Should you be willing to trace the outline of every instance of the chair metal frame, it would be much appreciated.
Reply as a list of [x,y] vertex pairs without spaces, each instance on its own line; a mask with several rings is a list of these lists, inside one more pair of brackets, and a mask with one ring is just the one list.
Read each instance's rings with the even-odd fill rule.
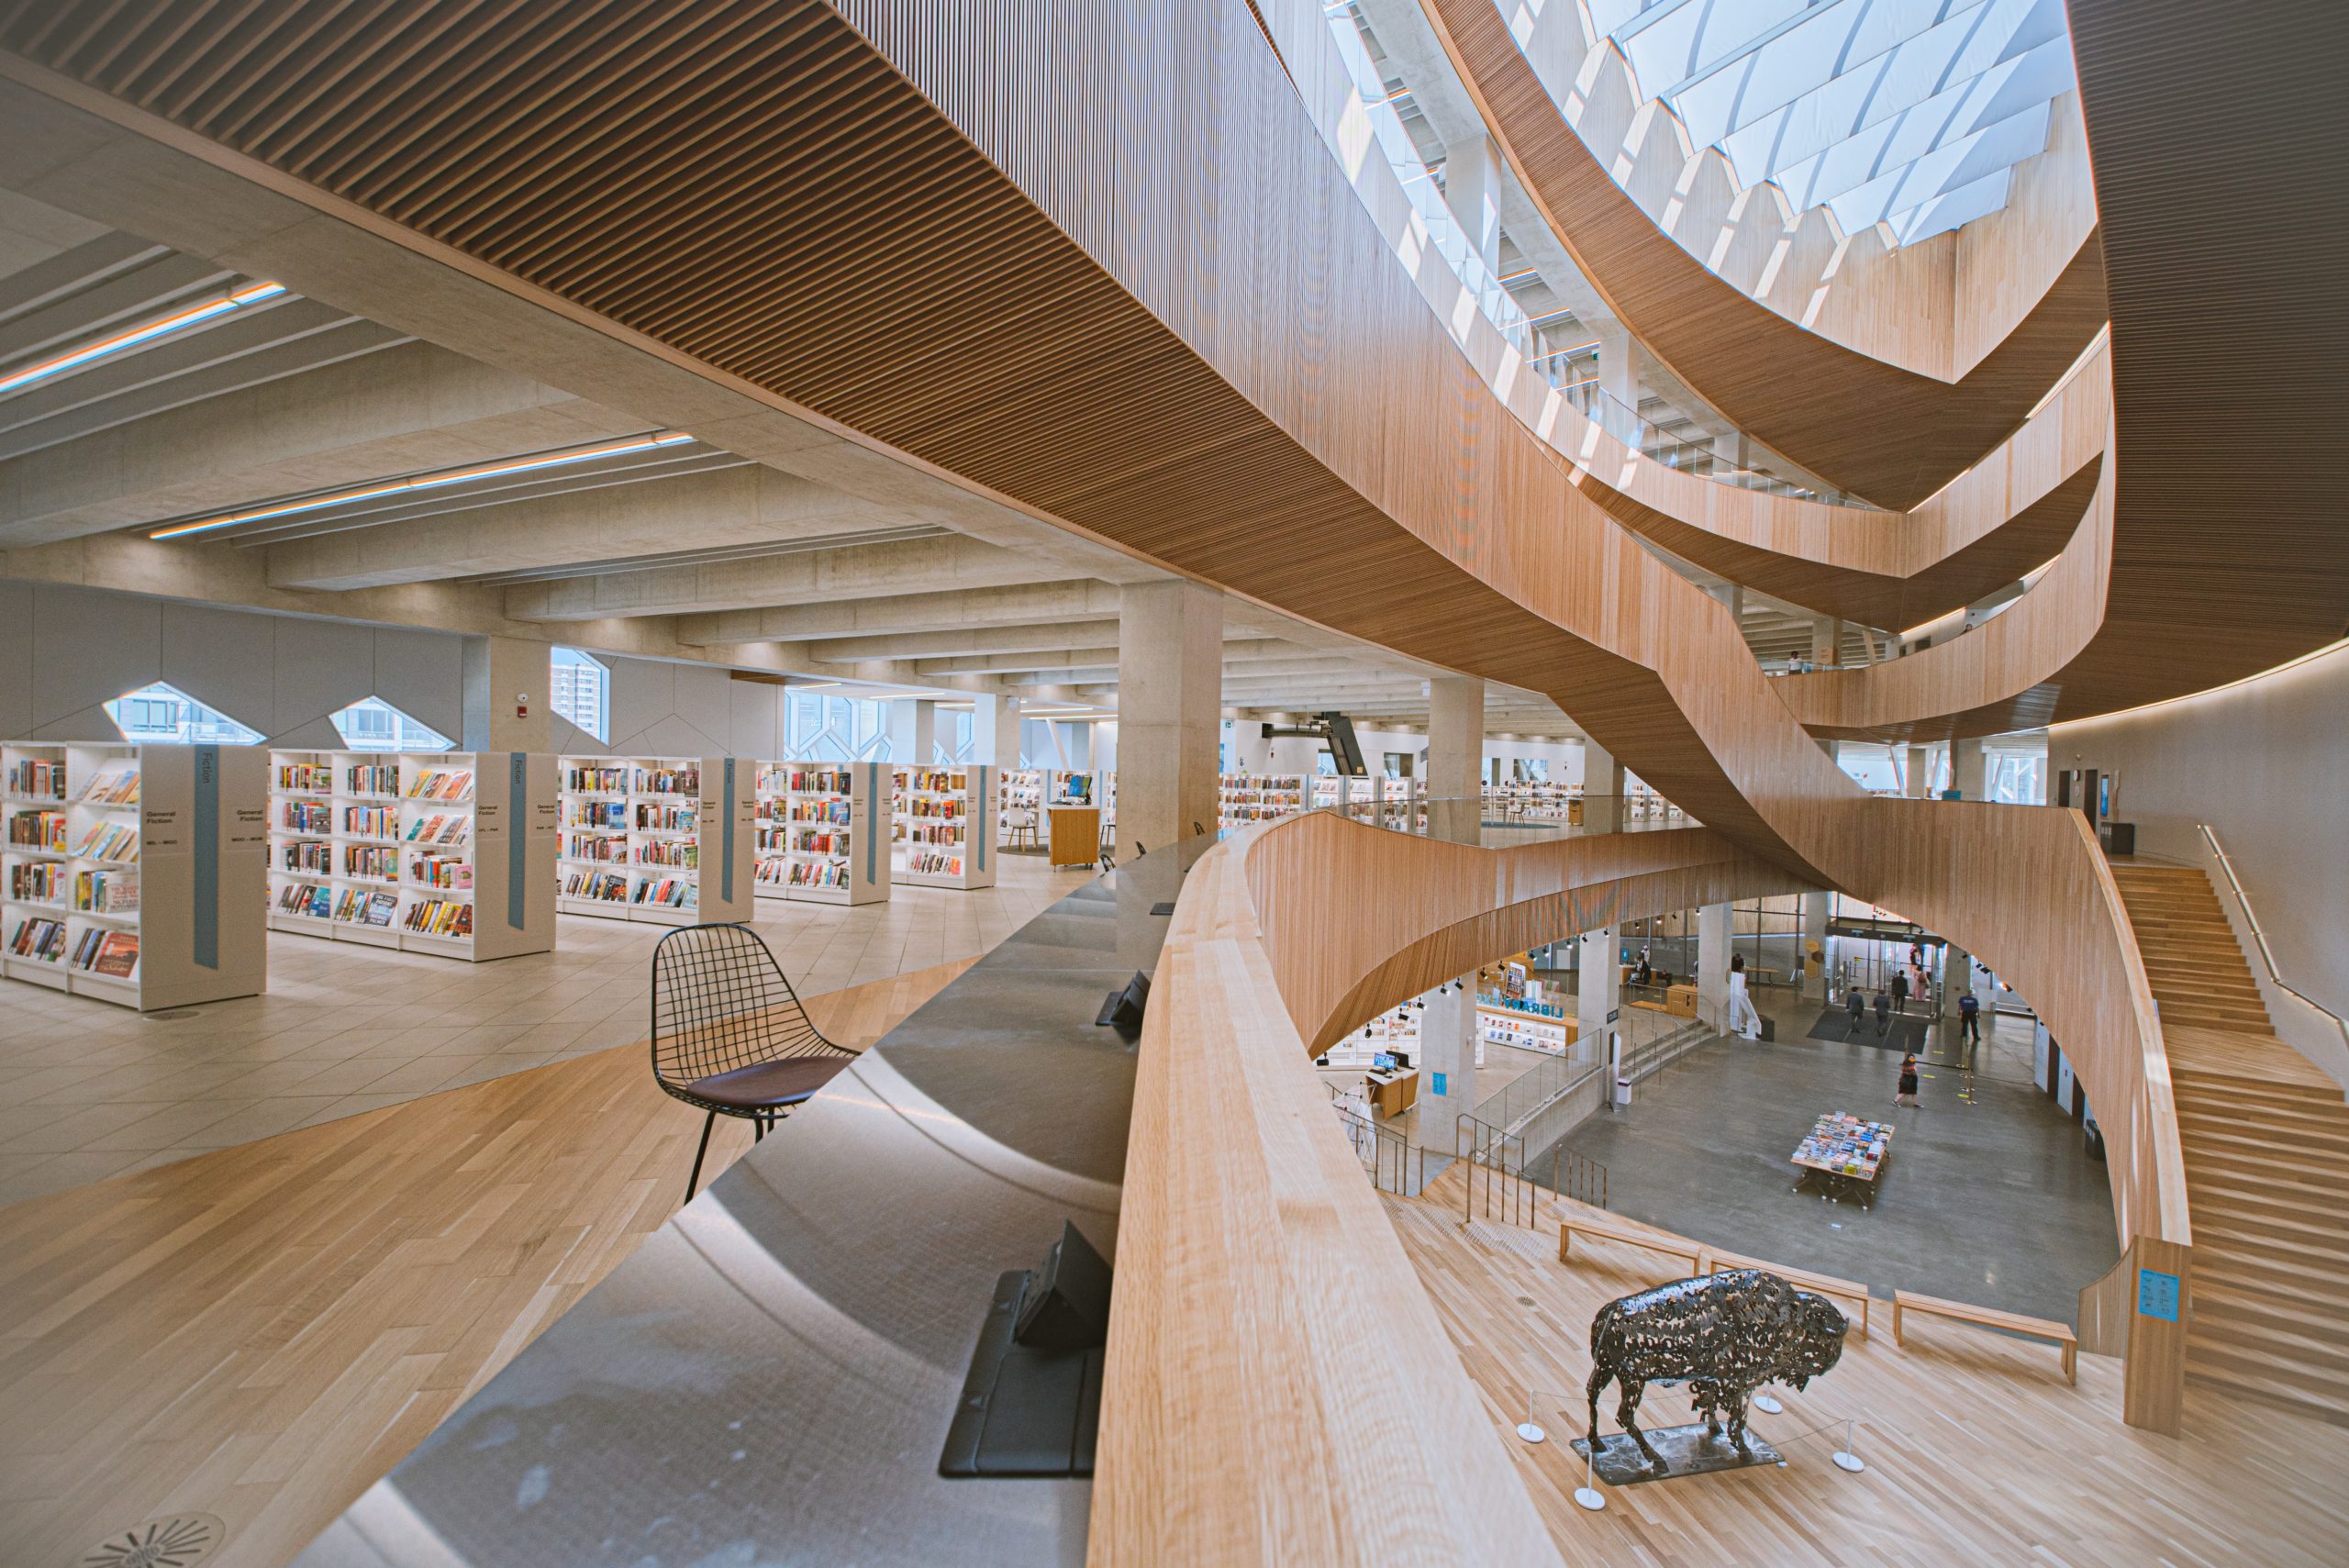
[[827,1040],[809,1017],[771,950],[745,922],[712,922],[670,930],[656,945],[652,959],[651,1061],[656,1082],[663,1092],[707,1113],[685,1199],[695,1195],[717,1114],[752,1120],[758,1140],[807,1095],[758,1108],[726,1103],[695,1093],[692,1085],[718,1074],[793,1058],[826,1057],[854,1058],[858,1053]]

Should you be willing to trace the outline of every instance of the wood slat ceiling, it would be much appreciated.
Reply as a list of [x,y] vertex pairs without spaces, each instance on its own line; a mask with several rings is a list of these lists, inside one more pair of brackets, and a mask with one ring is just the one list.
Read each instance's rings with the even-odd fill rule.
[[1840,346],[1772,311],[1712,272],[1663,231],[1619,185],[1565,119],[1509,34],[1508,20],[1490,0],[1422,0],[1470,95],[1478,100],[1498,147],[1584,274],[1652,353],[1734,424],[1810,471],[1881,506],[1907,511],[2005,439],[2088,344],[2106,319],[2103,245],[2093,231],[2037,306],[1969,374],[1954,384],[1913,373]]

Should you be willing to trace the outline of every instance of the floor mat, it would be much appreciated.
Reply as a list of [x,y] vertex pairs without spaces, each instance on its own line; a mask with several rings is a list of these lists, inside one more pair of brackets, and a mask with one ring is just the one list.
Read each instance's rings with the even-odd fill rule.
[[1928,1020],[1919,1016],[1894,1016],[1887,1020],[1887,1031],[1880,1036],[1876,1031],[1876,1021],[1871,1009],[1855,1029],[1847,1012],[1840,1009],[1823,1010],[1808,1032],[1811,1040],[1854,1043],[1898,1052],[1924,1054],[1928,1044]]

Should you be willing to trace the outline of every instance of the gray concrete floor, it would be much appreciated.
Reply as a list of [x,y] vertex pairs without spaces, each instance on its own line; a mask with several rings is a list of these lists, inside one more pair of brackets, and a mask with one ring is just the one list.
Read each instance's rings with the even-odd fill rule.
[[[1766,989],[1757,1001],[1776,1022],[1777,1041],[1763,1045],[1727,1039],[1703,1047],[1640,1085],[1629,1110],[1598,1113],[1568,1134],[1564,1146],[1608,1166],[1609,1207],[1621,1214],[1711,1244],[1868,1284],[1879,1297],[1898,1287],[2069,1322],[2076,1317],[2076,1293],[2109,1269],[2119,1255],[2105,1165],[2087,1158],[2081,1129],[2030,1083],[2030,1023],[1987,1019],[1970,1106],[1960,1099],[1964,1078],[1951,1067],[1926,1064],[1917,1109],[1892,1105],[1899,1054],[1868,1046],[1807,1040],[1820,1002]],[[1819,1115],[1836,1110],[1891,1124],[1898,1129],[1872,1204],[1820,1201],[1814,1184],[1797,1193],[1790,1152]]]

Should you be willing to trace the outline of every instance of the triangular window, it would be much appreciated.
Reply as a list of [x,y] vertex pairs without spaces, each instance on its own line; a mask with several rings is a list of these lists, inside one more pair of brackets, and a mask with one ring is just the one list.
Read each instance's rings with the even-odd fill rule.
[[429,752],[452,750],[454,741],[435,729],[377,697],[371,696],[328,716],[348,748],[353,751],[406,752]]
[[[553,713],[602,743],[610,743],[609,703],[610,695],[610,671],[605,663],[577,649],[557,646],[551,652],[551,706]],[[807,754],[793,751],[792,756],[800,757]]]
[[154,743],[250,745],[262,742],[263,734],[166,684],[159,682],[128,693],[103,705],[109,717],[129,742]]

